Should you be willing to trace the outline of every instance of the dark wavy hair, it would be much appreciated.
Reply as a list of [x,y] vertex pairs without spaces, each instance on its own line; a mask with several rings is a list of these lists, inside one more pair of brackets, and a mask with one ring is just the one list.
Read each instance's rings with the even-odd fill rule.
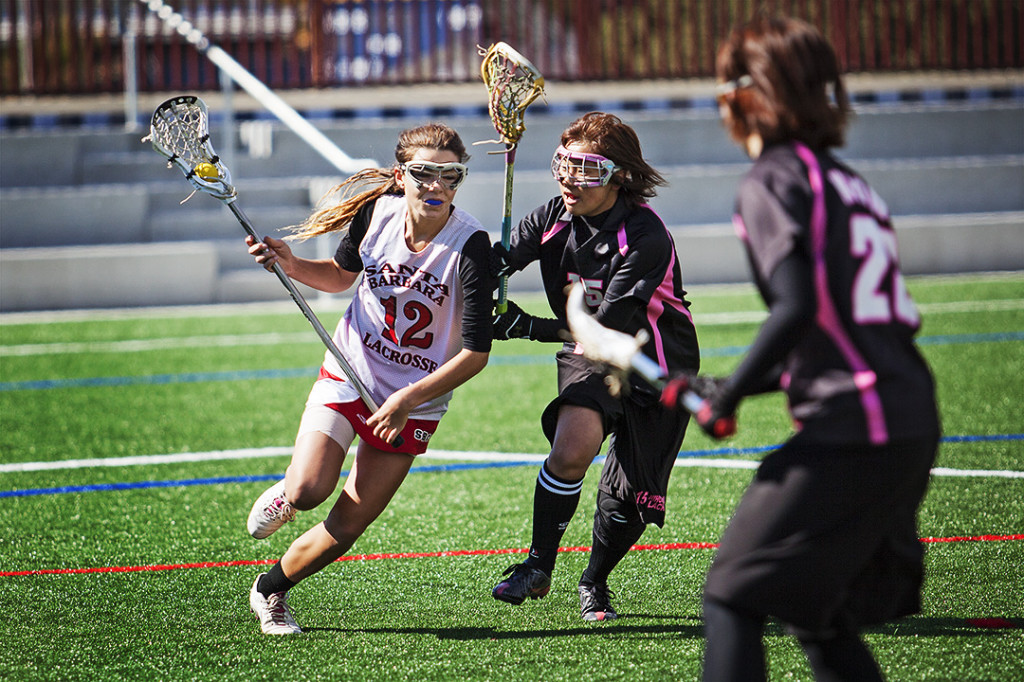
[[590,112],[577,119],[563,131],[560,142],[564,147],[576,142],[587,145],[593,153],[600,154],[608,158],[621,168],[610,181],[620,188],[620,195],[631,205],[643,204],[646,199],[656,196],[656,187],[667,185],[665,178],[644,160],[639,140],[634,130],[615,115],[601,112]]
[[852,112],[835,51],[821,32],[806,22],[792,18],[760,16],[733,30],[717,51],[716,74],[719,81],[736,83],[745,76],[750,76],[751,82],[719,97],[720,105],[728,107],[732,120],[726,123],[730,136],[742,144],[751,133],[758,133],[767,145],[787,140],[799,140],[815,150],[844,145],[846,125]]

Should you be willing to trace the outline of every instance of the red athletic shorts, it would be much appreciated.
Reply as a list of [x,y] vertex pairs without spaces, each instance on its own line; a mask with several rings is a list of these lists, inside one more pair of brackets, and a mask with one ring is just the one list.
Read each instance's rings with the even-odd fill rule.
[[[428,442],[436,430],[440,421],[410,418],[401,432],[403,443],[397,448],[373,435],[372,429],[366,423],[372,413],[360,397],[352,401],[329,403],[324,405],[338,412],[347,418],[361,440],[380,450],[415,455],[421,454],[426,451]],[[321,366],[319,380],[328,379],[352,385],[346,380],[332,375]]]

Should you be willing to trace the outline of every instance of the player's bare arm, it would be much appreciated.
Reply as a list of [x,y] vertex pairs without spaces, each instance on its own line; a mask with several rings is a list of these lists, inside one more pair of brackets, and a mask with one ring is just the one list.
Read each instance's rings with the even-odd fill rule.
[[295,256],[286,241],[267,236],[259,243],[253,236],[247,236],[246,241],[249,253],[255,257],[255,261],[270,271],[277,262],[290,278],[318,290],[330,293],[337,293],[349,289],[357,278],[359,274],[341,268],[334,259],[306,259]]
[[404,428],[411,410],[418,406],[454,390],[480,372],[487,365],[489,353],[463,349],[456,356],[422,379],[392,394],[367,421],[367,425],[373,428],[374,435],[385,440],[391,439]]

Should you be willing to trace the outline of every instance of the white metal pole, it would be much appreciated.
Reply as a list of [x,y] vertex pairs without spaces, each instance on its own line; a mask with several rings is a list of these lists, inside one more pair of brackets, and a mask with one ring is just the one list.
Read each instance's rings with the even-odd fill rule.
[[139,129],[138,115],[139,111],[137,75],[136,42],[136,34],[134,26],[130,24],[123,36],[123,60],[125,99],[124,105],[125,129],[130,132]]
[[[228,168],[235,169],[236,128],[235,123],[234,100],[234,83],[225,72],[220,71],[219,76],[223,97],[224,109],[223,114],[224,118],[221,129],[222,133],[222,146],[217,147],[224,150],[220,154]],[[236,180],[240,176],[236,175]]]
[[365,168],[380,166],[374,159],[354,159],[346,154],[329,139],[227,53],[212,43],[196,28],[180,14],[162,0],[139,0],[205,55],[235,82],[261,103],[336,168],[346,174],[353,174]]

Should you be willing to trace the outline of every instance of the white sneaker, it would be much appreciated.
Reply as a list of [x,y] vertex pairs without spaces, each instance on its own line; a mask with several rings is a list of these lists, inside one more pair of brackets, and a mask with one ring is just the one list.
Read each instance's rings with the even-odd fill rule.
[[249,601],[251,610],[259,618],[262,632],[269,635],[281,635],[300,634],[302,630],[295,621],[287,604],[287,591],[275,593],[266,598],[258,591],[257,587],[260,577],[265,574],[260,574],[255,580],[251,589]]
[[296,510],[287,500],[285,496],[285,482],[283,479],[264,492],[255,502],[248,517],[247,526],[249,532],[255,539],[263,539],[268,537],[281,527],[285,523],[293,520]]

